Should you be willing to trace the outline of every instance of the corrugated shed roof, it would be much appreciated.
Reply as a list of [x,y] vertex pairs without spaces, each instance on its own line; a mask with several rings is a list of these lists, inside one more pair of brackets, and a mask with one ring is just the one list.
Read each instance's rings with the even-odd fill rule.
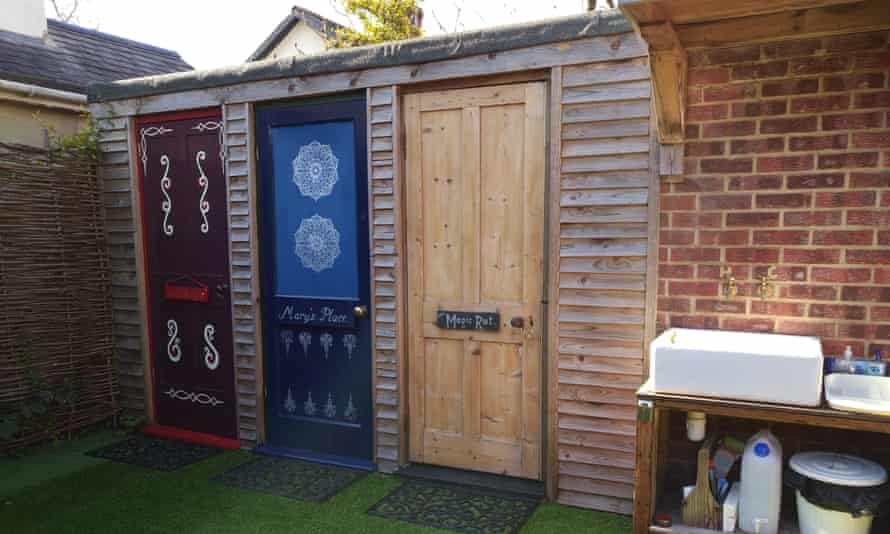
[[193,70],[192,66],[185,62],[177,52],[160,48],[55,20],[49,19],[47,23],[47,38],[41,39],[6,31],[0,31],[0,79],[8,80],[85,94],[88,84]]

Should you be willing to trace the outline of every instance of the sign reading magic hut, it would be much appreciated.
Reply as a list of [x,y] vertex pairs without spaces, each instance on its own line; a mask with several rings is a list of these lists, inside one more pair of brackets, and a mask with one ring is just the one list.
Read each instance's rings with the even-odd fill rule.
[[500,322],[499,312],[472,312],[439,310],[437,313],[437,319],[436,324],[439,328],[446,329],[471,330],[485,330],[494,331],[499,330]]

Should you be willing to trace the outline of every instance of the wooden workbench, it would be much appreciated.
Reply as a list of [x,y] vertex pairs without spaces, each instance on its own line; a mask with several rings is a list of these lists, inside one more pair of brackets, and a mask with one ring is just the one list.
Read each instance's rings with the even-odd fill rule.
[[[667,418],[671,411],[685,412],[696,411],[710,415],[779,423],[784,423],[890,434],[890,419],[872,415],[843,412],[827,408],[809,408],[796,406],[660,393],[652,391],[650,383],[646,382],[638,391],[637,435],[633,527],[633,534],[668,533],[706,534],[714,531],[677,525],[668,528],[653,526],[653,516],[667,462]],[[782,528],[782,532],[796,532],[796,527]]]

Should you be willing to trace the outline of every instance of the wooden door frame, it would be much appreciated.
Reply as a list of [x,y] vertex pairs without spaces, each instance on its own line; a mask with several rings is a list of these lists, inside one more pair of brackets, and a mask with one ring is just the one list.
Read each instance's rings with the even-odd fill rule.
[[[145,221],[143,212],[144,184],[145,177],[140,164],[140,148],[139,129],[141,125],[197,118],[219,118],[224,128],[225,118],[224,107],[214,107],[129,117],[127,125],[129,133],[127,137],[131,182],[131,209],[134,232],[134,249],[136,268],[136,289],[137,305],[140,324],[140,349],[142,356],[145,419],[150,428],[157,425],[156,393],[154,371],[154,360],[151,337],[150,286],[148,282],[148,260]],[[174,432],[163,432],[170,437],[230,449],[240,449],[240,440],[200,433],[177,428]],[[233,359],[233,379],[236,407],[234,424],[237,437],[239,427],[240,409],[237,402],[238,391],[236,363]],[[227,204],[226,245],[229,250],[228,258],[231,262],[230,217]],[[233,348],[235,334],[234,313],[230,296],[230,312]],[[228,200],[228,173],[224,164],[222,170],[226,196]],[[225,149],[224,129],[220,148]],[[232,288],[231,270],[229,268],[229,284]]]
[[410,332],[407,326],[408,302],[407,290],[408,270],[406,219],[408,202],[406,128],[404,121],[404,99],[406,95],[439,91],[536,82],[544,83],[545,164],[544,169],[544,219],[542,261],[542,313],[540,393],[541,441],[541,481],[545,487],[547,500],[555,500],[557,468],[556,439],[555,368],[556,344],[554,335],[556,322],[556,297],[558,293],[558,259],[559,153],[560,111],[558,90],[561,86],[561,66],[550,68],[495,75],[452,79],[443,81],[399,86],[394,86],[394,137],[396,141],[396,176],[400,178],[396,191],[396,204],[400,213],[396,220],[400,230],[397,242],[399,247],[401,290],[398,297],[399,315],[399,416],[401,429],[399,465],[410,464],[410,416],[409,369]]

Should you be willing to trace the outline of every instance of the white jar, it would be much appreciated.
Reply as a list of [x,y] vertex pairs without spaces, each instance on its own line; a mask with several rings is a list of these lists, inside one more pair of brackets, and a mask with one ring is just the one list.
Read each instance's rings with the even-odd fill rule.
[[778,530],[782,490],[782,448],[780,442],[770,431],[765,429],[757,433],[748,440],[742,459],[741,470],[739,513],[739,529],[749,534],[776,534]]
[[701,442],[706,437],[706,414],[702,412],[688,412],[687,415],[686,424],[687,436],[690,441],[697,442]]

